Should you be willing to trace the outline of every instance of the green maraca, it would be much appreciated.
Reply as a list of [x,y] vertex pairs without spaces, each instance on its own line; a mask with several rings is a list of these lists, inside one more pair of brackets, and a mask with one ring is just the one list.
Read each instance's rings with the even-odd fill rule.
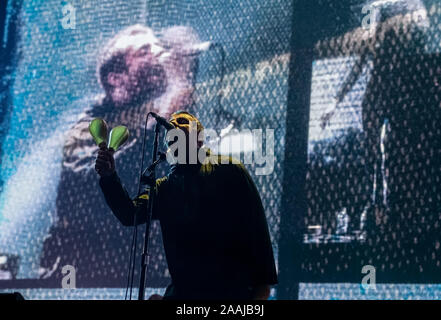
[[118,126],[114,128],[110,131],[108,147],[109,149],[111,148],[115,151],[128,140],[129,134],[129,133],[128,129],[124,126]]
[[120,147],[128,140],[129,134],[128,129],[124,126],[118,126],[112,129],[109,135],[109,139],[107,139],[108,132],[108,128],[107,124],[104,119],[98,118],[94,118],[89,125],[89,130],[94,140],[99,147],[104,147],[107,145],[108,148],[112,148],[115,151]]
[[99,118],[95,118],[90,122],[89,126],[89,130],[93,138],[98,146],[105,146],[107,143],[108,127],[106,123],[103,119]]

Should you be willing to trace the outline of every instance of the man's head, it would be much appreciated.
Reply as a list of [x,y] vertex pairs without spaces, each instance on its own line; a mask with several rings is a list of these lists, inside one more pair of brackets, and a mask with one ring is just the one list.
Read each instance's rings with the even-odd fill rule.
[[[171,115],[169,122],[173,124],[176,129],[170,130],[167,134],[166,141],[167,145],[171,150],[175,158],[180,158],[179,163],[185,159],[185,163],[192,163],[191,159],[198,159],[199,149],[203,146],[204,140],[203,132],[204,128],[200,121],[192,114],[186,111],[177,111]],[[184,152],[185,149],[185,157],[184,157],[182,153],[179,156],[179,152]]]
[[152,29],[138,24],[122,30],[111,39],[103,50],[98,63],[97,73],[99,81],[106,93],[107,97],[111,99],[115,105],[120,106],[153,99],[163,94],[168,87],[189,89],[194,87],[195,76],[197,69],[199,54],[210,47],[210,42],[200,42],[198,36],[191,27],[173,26],[162,31],[159,39],[155,34]]
[[166,74],[160,58],[167,52],[161,45],[159,40],[150,28],[140,25],[134,25],[123,30],[110,40],[103,51],[98,64],[98,77],[100,82],[108,97],[112,100],[114,104],[120,106],[130,104],[138,101],[142,102],[148,97],[160,95],[165,89],[167,81]]
[[186,134],[188,136],[191,130],[195,130],[198,135],[202,132],[204,128],[199,119],[195,116],[188,112],[183,110],[179,110],[179,111],[173,113],[170,118],[169,121],[171,123],[177,128],[183,130]]

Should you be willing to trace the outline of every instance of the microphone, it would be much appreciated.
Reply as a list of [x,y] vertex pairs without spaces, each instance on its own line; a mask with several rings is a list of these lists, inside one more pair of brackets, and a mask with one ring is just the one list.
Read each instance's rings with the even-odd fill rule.
[[222,45],[218,43],[210,42],[211,41],[207,41],[191,46],[190,48],[186,48],[182,50],[181,55],[186,56],[196,56],[201,54],[201,53],[209,51],[213,49],[218,48],[223,49]]
[[150,113],[155,120],[156,120],[158,124],[162,125],[167,131],[175,128],[174,125],[169,122],[163,117],[162,117],[157,114],[153,112],[150,112]]

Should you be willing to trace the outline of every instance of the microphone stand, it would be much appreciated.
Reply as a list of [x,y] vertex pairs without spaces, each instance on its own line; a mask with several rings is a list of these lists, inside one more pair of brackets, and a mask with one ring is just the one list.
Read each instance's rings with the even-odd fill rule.
[[140,282],[139,289],[138,300],[144,300],[145,293],[145,289],[146,271],[149,259],[148,250],[150,231],[151,221],[152,215],[153,217],[154,204],[156,196],[156,172],[155,174],[156,165],[160,162],[157,162],[158,147],[158,143],[159,133],[161,125],[158,123],[156,123],[154,131],[155,131],[155,135],[154,139],[152,157],[152,165],[148,168],[150,172],[148,179],[141,177],[142,181],[149,183],[150,188],[149,192],[148,211],[145,228],[145,232],[143,249],[141,259],[141,267]]

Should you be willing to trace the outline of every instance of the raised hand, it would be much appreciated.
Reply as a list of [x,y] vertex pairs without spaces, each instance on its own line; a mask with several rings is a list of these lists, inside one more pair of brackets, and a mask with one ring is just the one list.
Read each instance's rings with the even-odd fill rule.
[[114,156],[113,156],[115,151],[111,148],[107,148],[104,142],[100,146],[96,160],[95,167],[96,172],[102,177],[110,176],[111,175],[115,172],[115,163]]

